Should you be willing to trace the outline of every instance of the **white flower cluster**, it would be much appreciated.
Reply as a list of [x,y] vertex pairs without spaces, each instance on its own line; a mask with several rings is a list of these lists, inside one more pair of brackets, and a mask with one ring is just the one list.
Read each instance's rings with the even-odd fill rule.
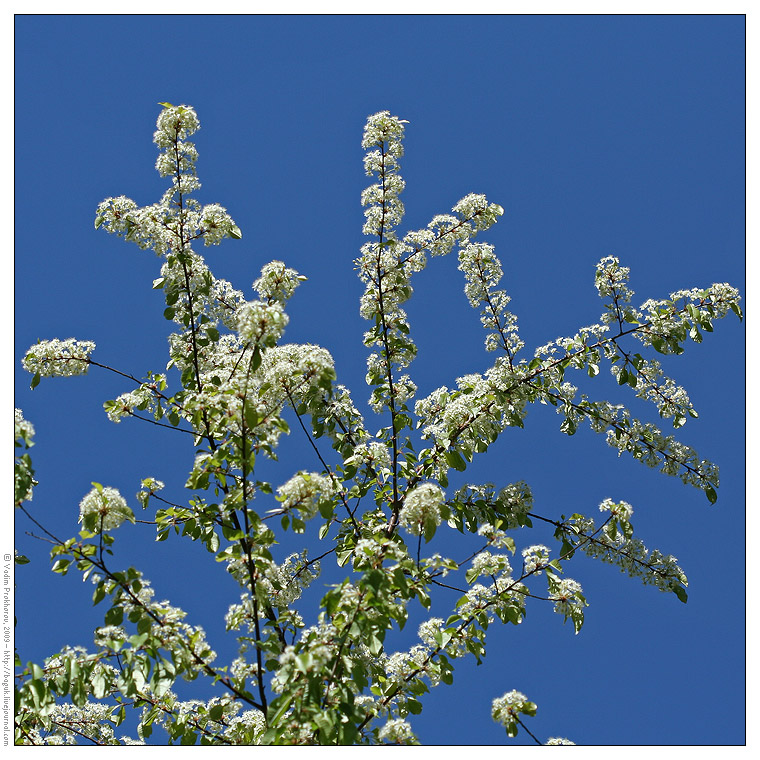
[[[350,464],[349,460],[356,456],[362,458],[367,466],[390,467],[390,458],[387,454],[384,458],[381,449],[386,447],[381,444],[373,445],[368,452],[361,446],[370,437],[361,414],[355,407],[349,391],[344,385],[332,385],[331,394],[325,393],[318,399],[318,403],[310,403],[310,412],[316,435],[326,433],[332,439],[333,445],[344,457],[344,464]],[[373,466],[369,461],[369,456],[375,458]]]
[[419,419],[418,425],[423,427],[422,438],[433,438],[439,447],[447,448],[464,434],[471,433],[468,437],[473,441],[477,438],[485,438],[484,433],[492,439],[499,428],[487,415],[480,419],[475,408],[476,394],[479,390],[482,395],[486,390],[486,383],[475,376],[457,380],[462,391],[468,381],[475,393],[451,391],[444,385],[415,403],[415,413]]
[[519,338],[516,316],[507,310],[510,298],[505,291],[495,289],[503,275],[502,265],[494,253],[493,246],[483,243],[469,243],[461,248],[459,254],[459,268],[466,276],[465,294],[473,308],[481,308],[481,322],[486,329],[490,331],[486,339],[486,349],[490,351],[502,347],[512,360],[525,343]]
[[289,319],[281,303],[276,301],[270,304],[259,301],[244,303],[237,311],[237,330],[242,340],[249,344],[273,347],[282,335],[288,323]]
[[419,743],[413,732],[409,723],[405,720],[401,718],[395,718],[390,720],[378,731],[378,741],[385,744],[410,745],[415,745]]
[[444,622],[442,618],[435,617],[421,623],[418,629],[418,635],[425,645],[432,649],[439,645],[441,636],[441,632],[444,627]]
[[600,504],[598,509],[602,512],[608,512],[614,517],[617,522],[629,522],[633,514],[633,507],[625,501],[615,502],[610,498],[605,498]]
[[217,204],[209,204],[202,208],[198,225],[205,245],[219,245],[224,238],[230,237],[238,239],[242,236],[238,227],[237,227],[225,208]]
[[543,570],[549,562],[549,549],[544,545],[533,545],[522,550],[523,564],[523,574],[530,574],[541,575]]
[[[403,404],[414,397],[417,391],[417,385],[413,382],[408,374],[403,374],[392,383],[392,393],[396,405]],[[381,412],[385,405],[385,401],[383,389],[375,389],[372,394],[369,400],[370,407],[377,413]],[[378,354],[372,354],[368,359],[368,364],[371,368],[367,376],[368,384],[374,384],[374,380],[382,375],[373,373],[373,365],[377,364],[379,358]]]
[[[415,413],[419,417],[418,426],[422,427],[422,438],[434,438],[437,447],[443,451],[452,446],[470,459],[473,452],[484,452],[507,426],[521,424],[526,412],[527,392],[520,380],[526,371],[522,365],[511,369],[507,357],[498,357],[493,367],[486,371],[485,376],[474,374],[457,379],[458,390],[452,391],[445,387],[437,389],[427,397],[416,402]],[[443,469],[443,461],[438,462]]]
[[[264,616],[263,609],[269,605],[284,611],[302,596],[303,592],[319,577],[321,570],[319,561],[308,562],[307,551],[303,550],[300,554],[296,553],[290,555],[280,564],[263,557],[256,557],[256,593],[260,602],[259,615]],[[256,622],[253,602],[249,592],[241,594],[241,603],[230,606],[225,618],[228,630],[239,630],[245,622],[249,631],[254,632]],[[229,561],[228,570],[245,588],[251,584],[246,561],[239,559]]]
[[[340,633],[333,623],[325,619],[324,613],[320,613],[320,623],[302,630],[299,640],[293,645],[286,646],[278,658],[279,666],[271,681],[272,690],[279,695],[287,688],[294,677],[299,659],[308,663],[308,671],[313,672],[321,672],[335,656],[341,647],[341,637]],[[366,653],[362,652],[360,647],[352,647],[343,653],[344,663],[350,663],[353,657],[366,658]]]
[[295,269],[287,268],[282,261],[273,260],[262,267],[261,275],[253,284],[253,289],[257,291],[261,299],[269,303],[276,302],[284,303],[291,298],[295,290],[306,278],[298,273]]
[[731,310],[741,317],[739,290],[726,283],[716,283],[705,289],[682,290],[671,294],[670,299],[655,300],[650,299],[643,303],[637,315],[639,320],[643,325],[643,329],[635,333],[636,337],[646,345],[651,345],[662,354],[681,353],[679,344],[685,340],[687,335],[696,342],[701,342],[702,338],[700,328],[711,332],[713,319],[722,318]]
[[162,110],[157,121],[157,130],[154,135],[154,143],[161,148],[171,148],[178,141],[183,141],[200,129],[200,123],[194,108],[185,105],[175,106],[168,106]]
[[413,535],[420,535],[425,534],[439,525],[442,519],[441,509],[445,501],[445,495],[440,487],[432,483],[423,483],[412,488],[407,494],[399,515],[399,523]]
[[183,622],[188,613],[172,605],[168,600],[154,601],[155,593],[148,580],[139,575],[140,588],[129,597],[123,597],[124,616],[129,617],[131,613],[139,611],[141,615],[147,614],[154,622],[150,629],[150,636],[164,649],[173,653],[174,662],[186,671],[190,680],[205,669],[203,668],[215,660],[217,655],[208,644],[204,629],[199,626],[193,626]]
[[14,412],[15,441],[23,440],[29,447],[36,432],[32,423],[24,419],[22,410],[15,407]]
[[172,188],[165,193],[159,203],[141,208],[132,200],[123,196],[108,198],[98,205],[94,227],[101,227],[120,236],[144,249],[153,249],[157,255],[164,256],[170,253],[188,253],[190,240],[203,238],[205,245],[216,245],[227,237],[240,239],[242,234],[226,210],[218,204],[211,204],[202,208],[198,202],[188,196],[201,186],[197,177],[196,164],[198,157],[197,148],[186,139],[201,127],[194,109],[187,106],[166,106],[158,118],[154,141],[161,151],[156,162],[156,168],[161,177],[172,177]]
[[528,700],[525,694],[515,690],[506,693],[502,696],[493,700],[491,713],[493,720],[506,728],[509,735],[513,736],[517,734],[517,723],[520,712],[529,715],[535,715],[536,709],[536,705]]
[[471,570],[467,573],[468,580],[483,576],[494,576],[498,574],[505,576],[511,575],[512,569],[508,557],[503,554],[494,554],[489,551],[481,551],[472,559],[471,566]]
[[618,257],[608,256],[601,259],[596,266],[595,283],[598,292],[601,297],[615,297],[621,302],[629,302],[633,293],[628,287],[627,283],[630,276],[630,268],[621,266]]
[[311,520],[317,513],[318,504],[321,499],[329,499],[333,493],[333,484],[328,477],[312,472],[299,472],[277,489],[277,499],[282,502],[282,511],[297,509],[303,520]]
[[97,628],[94,633],[94,643],[98,646],[104,648],[112,648],[115,643],[123,644],[128,639],[128,634],[122,626],[107,625]]
[[489,203],[485,195],[472,193],[464,197],[452,207],[453,214],[436,215],[425,229],[411,232],[404,237],[404,246],[415,256],[428,249],[432,256],[448,255],[457,244],[462,248],[479,232],[487,229],[493,225],[503,213],[503,208],[497,204]]
[[[184,730],[201,730],[205,735],[219,737],[219,744],[243,746],[258,745],[266,728],[264,716],[258,709],[244,710],[241,701],[230,694],[212,698],[207,702],[196,699],[182,701],[171,691],[167,691],[159,696],[153,695],[152,704],[145,705],[138,728],[138,734],[142,735],[144,721],[149,718],[152,726],[161,725],[170,733],[179,726]],[[217,715],[216,720],[210,715]]]
[[[492,623],[497,613],[501,619],[508,619],[517,624],[521,622],[525,614],[524,602],[527,591],[526,587],[516,581],[509,574],[501,574],[495,578],[492,584],[488,586],[478,583],[473,584],[468,590],[465,595],[457,604],[459,616],[465,620],[474,619],[481,619]],[[473,635],[475,630],[473,626],[469,625],[462,630],[465,635]]]
[[262,379],[262,385],[268,385],[272,389],[269,394],[273,401],[279,401],[280,406],[286,401],[289,393],[299,400],[305,399],[310,393],[335,378],[334,361],[327,349],[311,344],[286,344],[273,347],[264,353],[261,366],[259,371]]
[[[635,367],[636,377],[636,393],[637,397],[653,402],[658,409],[660,416],[665,419],[674,417],[674,427],[680,427],[686,420],[687,415],[693,417],[697,415],[686,391],[683,387],[677,385],[671,378],[664,376],[661,365],[657,360],[642,360],[637,362]],[[623,369],[620,365],[612,365],[611,371],[617,380]]]
[[479,526],[477,533],[488,540],[490,546],[497,548],[506,548],[513,552],[514,546],[514,542],[504,530],[496,528],[489,523],[484,523]]
[[503,488],[499,493],[496,499],[499,509],[499,516],[506,518],[505,529],[513,529],[522,526],[527,515],[533,507],[533,496],[529,485],[523,481],[518,481]]
[[375,441],[371,442],[361,443],[353,447],[353,455],[349,464],[353,462],[359,464],[363,464],[379,474],[390,471],[391,465],[391,458],[387,444]]
[[89,366],[89,356],[95,348],[95,343],[91,341],[80,341],[73,338],[64,340],[56,339],[42,341],[30,347],[23,358],[22,363],[25,369],[32,374],[38,374],[42,377],[60,377],[80,375],[86,374]]
[[634,509],[625,502],[614,502],[610,499],[605,499],[600,505],[600,511],[611,513],[615,519],[607,524],[598,534],[593,518],[579,517],[574,522],[574,526],[578,533],[577,543],[581,543],[581,548],[588,556],[599,559],[604,562],[616,565],[630,576],[640,578],[645,585],[652,585],[663,591],[671,591],[688,585],[688,579],[674,556],[664,554],[656,549],[649,551],[641,540],[633,535],[629,521]]
[[582,587],[578,582],[570,578],[557,579],[549,575],[549,598],[555,601],[554,608],[554,612],[562,615],[566,618],[575,616],[586,604],[582,594]]
[[429,680],[431,686],[438,686],[441,682],[440,668],[436,659],[431,657],[431,651],[427,646],[413,645],[409,651],[395,652],[388,656],[384,656],[382,662],[382,670],[386,678],[398,688],[397,694],[400,701],[402,693],[423,676]]
[[[527,515],[533,507],[533,497],[530,487],[523,480],[507,485],[497,493],[493,482],[480,485],[467,484],[456,491],[453,502],[455,508],[462,511],[470,524],[496,548],[514,548],[512,540],[504,532],[521,527],[529,522]],[[492,525],[498,520],[500,525],[499,530]]]
[[158,409],[158,399],[156,391],[159,384],[166,388],[166,377],[162,375],[142,384],[136,390],[119,395],[115,400],[103,403],[107,416],[113,422],[118,423],[125,417],[132,415],[135,409],[145,410],[155,416]]
[[575,743],[565,738],[558,737],[554,737],[547,740],[545,746],[564,745],[568,745],[575,746]]
[[[23,454],[15,458],[14,467],[14,503],[17,508],[23,501],[32,501],[33,493],[33,488],[37,483],[33,477],[33,471],[29,454]],[[33,439],[35,432],[32,423],[24,419],[22,410],[16,408],[14,412],[15,446],[27,449],[34,445]]]
[[586,418],[593,431],[606,434],[607,443],[621,454],[628,451],[634,458],[651,467],[659,467],[660,471],[668,475],[677,476],[685,483],[706,491],[709,495],[711,489],[719,484],[719,468],[709,460],[701,460],[694,449],[678,441],[672,436],[665,436],[659,428],[651,423],[645,423],[631,416],[630,412],[623,405],[615,405],[605,401],[590,402],[584,395],[579,403],[562,411],[575,424]]
[[187,195],[200,187],[196,174],[195,166],[198,156],[195,146],[186,140],[201,127],[196,112],[190,106],[167,106],[160,114],[157,121],[157,130],[154,134],[154,142],[162,151],[155,165],[161,176],[172,176],[175,190]]
[[360,278],[367,286],[360,303],[360,315],[376,324],[365,336],[365,345],[376,348],[368,361],[367,383],[375,386],[370,403],[375,412],[385,407],[403,406],[416,392],[416,386],[406,374],[398,380],[393,380],[393,367],[403,368],[409,365],[416,355],[416,346],[409,337],[410,329],[405,312],[400,307],[412,294],[411,275],[425,267],[425,250],[436,256],[450,252],[455,244],[464,245],[479,231],[492,225],[503,211],[498,205],[488,203],[484,196],[473,194],[467,196],[453,207],[455,215],[439,215],[432,220],[427,229],[409,233],[399,242],[394,230],[403,217],[404,208],[399,196],[404,188],[404,182],[398,174],[399,159],[403,154],[403,121],[385,111],[368,118],[362,147],[370,149],[365,158],[365,169],[368,175],[377,175],[377,182],[362,192],[362,203],[365,207],[364,233],[379,238],[376,242],[365,244],[356,262]]
[[[265,594],[273,605],[282,608],[286,608],[299,598],[320,574],[321,568],[319,561],[308,562],[306,548],[299,554],[295,553],[290,555],[279,565],[270,561],[266,567],[264,588]],[[266,584],[268,584],[270,593],[266,594]]]
[[[595,324],[583,327],[572,337],[561,337],[535,349],[536,358],[547,357],[550,361],[543,363],[542,372],[550,368],[560,360],[568,366],[580,369],[584,368],[591,364],[598,364],[601,359],[603,351],[606,358],[613,359],[617,354],[616,348],[609,340],[605,341],[605,336],[611,330],[608,324]],[[558,357],[558,349],[562,351]]]
[[141,481],[141,489],[135,496],[145,510],[148,506],[150,496],[156,492],[163,489],[165,485],[163,482],[152,477],[148,477]]
[[379,175],[378,183],[366,189],[362,194],[362,205],[366,206],[365,217],[364,234],[382,236],[397,226],[403,217],[404,209],[403,204],[398,197],[404,188],[404,182],[397,173],[399,166],[398,160],[403,154],[404,121],[390,115],[387,110],[368,117],[361,146],[366,150],[372,148],[365,156],[364,163],[366,175]]
[[114,726],[110,719],[112,708],[106,704],[87,701],[81,706],[63,703],[56,704],[47,716],[51,731],[45,735],[39,735],[39,742],[35,736],[35,743],[50,745],[76,745],[81,737],[85,737],[96,744],[105,745],[113,745],[122,743],[114,736]]
[[[193,414],[202,413],[215,437],[224,438],[231,434],[241,434],[244,427],[248,450],[274,447],[288,427],[280,416],[284,405],[305,403],[313,418],[330,416],[330,388],[335,376],[332,357],[325,349],[309,344],[286,344],[263,349],[259,368],[252,370],[254,353],[252,345],[244,349],[237,336],[224,335],[198,352],[202,359],[201,381],[204,391],[188,394],[182,401],[182,416],[193,419]],[[334,400],[335,411],[346,408],[346,399],[338,392]],[[192,346],[188,344],[188,356],[192,356]],[[281,308],[276,301],[271,308]]]
[[634,292],[628,285],[628,281],[630,274],[630,268],[621,266],[618,257],[608,256],[600,260],[596,267],[595,280],[595,285],[599,294],[603,299],[610,298],[611,302],[605,304],[606,311],[601,318],[602,324],[621,324],[625,321],[630,322],[638,321],[640,315],[638,311],[629,305]]
[[126,520],[134,523],[134,515],[117,489],[96,484],[94,488],[80,501],[80,516],[79,521],[94,532],[101,532],[101,530],[111,530],[117,528]]

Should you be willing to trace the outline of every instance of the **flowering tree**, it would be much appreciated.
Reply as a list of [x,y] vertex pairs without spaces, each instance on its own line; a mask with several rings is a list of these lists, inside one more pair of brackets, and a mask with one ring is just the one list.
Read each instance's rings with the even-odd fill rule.
[[[738,291],[725,283],[684,291],[634,307],[626,268],[611,256],[598,263],[594,280],[603,304],[601,320],[525,355],[493,245],[475,241],[504,211],[481,195],[469,195],[420,230],[400,235],[404,122],[384,111],[368,118],[363,137],[365,171],[373,183],[362,193],[367,241],[355,263],[365,288],[359,313],[371,324],[365,335],[370,406],[383,426],[373,435],[345,387],[338,384],[332,359],[325,347],[281,343],[288,319],[285,305],[305,278],[278,260],[265,265],[253,286],[259,298],[252,301],[212,272],[192,244],[214,245],[243,235],[223,207],[197,203],[196,147],[188,139],[200,126],[193,108],[164,103],[154,140],[161,151],[155,168],[172,183],[158,203],[142,208],[124,196],[107,199],[97,207],[95,225],[157,253],[164,261],[153,287],[165,292],[165,317],[175,324],[166,372],[149,371],[142,379],[94,360],[94,342],[50,339],[30,347],[23,360],[35,387],[44,377],[86,374],[92,366],[128,380],[129,390],[103,405],[111,421],[136,418],[186,434],[196,453],[185,482],[188,498],[177,504],[161,496],[163,481],[146,475],[136,501],[162,541],[173,532],[201,544],[238,581],[240,596],[226,615],[226,628],[239,642],[237,659],[221,665],[203,630],[168,601],[156,601],[151,584],[138,569],[114,564],[115,529],[136,515],[118,489],[96,483],[80,502],[79,535],[60,539],[39,523],[28,507],[35,483],[32,465],[33,425],[16,410],[16,505],[52,543],[53,572],[65,574],[74,569],[94,584],[93,601],[105,604],[104,625],[96,631],[93,651],[70,646],[39,664],[18,665],[16,743],[142,743],[159,724],[172,742],[187,744],[296,744],[416,743],[408,717],[421,711],[426,691],[451,679],[458,658],[484,658],[489,625],[522,623],[529,600],[549,605],[579,632],[586,603],[580,584],[564,573],[577,551],[595,557],[685,601],[687,578],[673,557],[648,548],[634,534],[629,503],[604,499],[600,515],[538,515],[527,483],[448,485],[449,470],[462,472],[509,427],[521,427],[530,403],[551,403],[562,417],[561,430],[571,436],[585,421],[613,447],[716,498],[718,468],[651,422],[639,421],[623,406],[587,397],[564,378],[569,369],[597,377],[606,363],[619,383],[653,405],[676,429],[697,415],[684,389],[664,374],[655,354],[681,354],[688,339],[698,342],[716,319],[740,310]],[[486,330],[485,347],[497,356],[487,372],[467,375],[419,400],[407,369],[417,353],[403,304],[412,294],[411,278],[433,257],[456,250],[466,295]],[[314,459],[278,485],[261,480],[260,457],[275,459],[279,439],[289,428],[286,415],[308,441]],[[432,595],[451,612],[422,622],[416,642],[407,651],[386,652],[387,632],[404,626],[412,608],[430,610]],[[512,690],[493,700],[492,717],[513,737],[537,708],[526,696]],[[479,542],[468,558],[455,560],[430,551],[443,523]],[[336,579],[314,610],[300,612],[295,605],[328,563]],[[181,700],[172,689],[178,679],[207,681],[218,693],[209,699]],[[557,549],[523,539],[535,520],[553,525]],[[131,713],[136,716],[136,740],[115,732]],[[298,547],[280,564],[271,553],[276,542]]]

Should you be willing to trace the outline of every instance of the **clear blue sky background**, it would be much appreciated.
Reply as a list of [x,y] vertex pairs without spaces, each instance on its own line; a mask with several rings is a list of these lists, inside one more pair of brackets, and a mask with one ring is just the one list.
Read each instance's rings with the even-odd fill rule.
[[[131,388],[125,380],[95,371],[86,377],[44,381],[32,392],[19,360],[36,338],[77,337],[97,342],[96,360],[137,375],[165,367],[168,331],[161,291],[150,290],[161,263],[154,255],[93,229],[94,207],[106,197],[125,194],[143,205],[157,201],[166,186],[153,168],[157,151],[151,141],[160,101],[194,105],[203,125],[197,137],[202,202],[222,203],[241,227],[245,238],[202,251],[214,272],[247,292],[263,264],[277,257],[310,278],[291,301],[287,341],[320,343],[333,352],[339,376],[363,406],[368,395],[357,302],[362,290],[351,266],[361,244],[362,130],[367,115],[385,109],[409,121],[402,173],[407,182],[405,229],[418,229],[469,192],[482,192],[506,209],[501,221],[482,238],[497,246],[527,351],[598,320],[601,309],[593,284],[594,265],[612,253],[631,269],[638,302],[683,288],[727,282],[744,289],[744,18],[740,16],[319,16],[17,16],[15,27],[15,174],[16,403],[36,427],[34,513],[54,534],[75,535],[79,502],[94,480],[133,495],[148,474],[166,481],[168,498],[183,499],[182,483],[194,457],[183,436],[134,421],[110,424],[101,403]],[[542,739],[562,735],[583,744],[739,744],[744,742],[744,477],[744,328],[732,315],[664,368],[687,389],[701,417],[680,430],[680,438],[722,467],[719,500],[712,508],[702,493],[617,454],[587,429],[567,439],[552,408],[531,409],[524,430],[511,430],[467,473],[471,482],[528,480],[540,514],[594,513],[603,498],[625,499],[635,507],[634,526],[647,545],[675,555],[691,580],[687,606],[606,566],[580,559],[567,572],[582,583],[590,603],[580,636],[537,601],[520,628],[493,626],[485,665],[459,660],[454,685],[434,690],[413,725],[424,744],[498,744],[510,741],[490,717],[491,699],[516,688],[540,705],[529,727]],[[489,367],[477,314],[466,303],[455,258],[434,260],[418,278],[408,311],[420,352],[411,369],[422,396],[459,376]],[[222,662],[235,657],[234,641],[225,641],[222,616],[239,594],[231,579],[198,548],[177,539],[156,545],[148,526],[125,526],[116,533],[116,566],[140,566],[162,597],[187,609],[192,623],[203,624]],[[67,643],[88,646],[103,613],[74,572],[64,579],[49,573],[48,546],[25,535],[32,525],[16,516],[17,548],[33,560],[17,570],[17,645],[24,660],[40,661]],[[300,468],[318,468],[295,433],[284,443],[276,485]],[[581,389],[642,411],[631,395],[605,377]],[[538,531],[518,536],[519,547],[540,540],[557,545]],[[438,550],[461,559],[466,551],[447,539]]]

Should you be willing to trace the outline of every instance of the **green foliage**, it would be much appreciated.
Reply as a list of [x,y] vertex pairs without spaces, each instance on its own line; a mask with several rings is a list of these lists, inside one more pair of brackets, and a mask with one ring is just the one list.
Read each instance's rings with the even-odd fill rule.
[[[97,483],[80,505],[80,533],[62,540],[49,533],[53,573],[77,572],[94,583],[93,602],[104,610],[93,653],[74,646],[20,670],[16,698],[16,743],[29,744],[67,742],[130,743],[113,732],[135,710],[139,742],[160,738],[177,745],[416,743],[410,718],[422,712],[428,690],[451,682],[459,658],[485,659],[488,628],[495,623],[518,625],[525,620],[527,603],[547,603],[579,633],[587,603],[579,583],[564,573],[579,550],[686,601],[686,577],[672,556],[648,550],[633,532],[631,505],[606,499],[603,525],[580,513],[560,517],[540,514],[527,483],[469,484],[448,495],[450,469],[461,473],[509,427],[522,428],[529,404],[551,404],[561,417],[560,432],[573,436],[584,421],[615,449],[701,490],[715,503],[718,469],[650,422],[635,419],[625,407],[583,395],[565,378],[575,370],[593,381],[607,364],[619,386],[652,403],[676,430],[697,416],[684,390],[665,376],[652,354],[681,354],[688,339],[698,343],[729,310],[741,318],[738,292],[724,284],[679,293],[632,308],[627,269],[610,256],[597,265],[596,284],[605,310],[599,323],[519,358],[523,347],[506,293],[498,288],[502,270],[491,245],[472,241],[496,222],[503,210],[477,194],[464,197],[448,215],[436,216],[425,229],[401,235],[396,229],[403,215],[398,167],[405,122],[383,112],[369,118],[364,136],[365,169],[377,181],[362,194],[369,238],[355,264],[366,288],[360,310],[371,326],[367,333],[369,404],[384,422],[372,436],[324,348],[281,343],[287,319],[284,305],[304,278],[277,260],[265,266],[254,286],[260,298],[249,302],[226,281],[216,279],[190,244],[243,238],[224,208],[194,201],[196,148],[186,140],[199,126],[193,108],[162,103],[155,140],[162,152],[156,168],[173,183],[159,204],[142,208],[122,195],[99,205],[94,225],[158,253],[165,261],[152,287],[165,295],[164,317],[178,329],[170,337],[169,376],[149,371],[143,380],[98,363],[133,382],[134,388],[103,405],[113,422],[132,417],[186,436],[196,458],[187,476],[171,479],[169,493],[187,491],[185,497],[163,496],[164,482],[146,476],[137,495],[143,523],[155,525],[155,541],[183,537],[199,544],[238,582],[240,599],[226,614],[226,631],[237,639],[239,657],[221,666],[203,630],[167,601],[155,602],[152,586],[137,568],[114,565],[115,527],[136,517],[116,491]],[[405,370],[417,355],[411,328],[400,305],[412,296],[411,279],[426,265],[426,258],[456,251],[466,280],[465,292],[487,331],[486,347],[498,351],[493,366],[414,402],[417,388]],[[317,470],[300,469],[278,487],[260,478],[262,459],[277,460],[277,441],[291,430],[307,438]],[[512,738],[538,708],[517,691],[493,700],[493,716]],[[17,419],[16,503],[22,510],[33,485],[30,427]],[[428,617],[408,651],[388,651],[389,632],[404,631],[412,611],[431,611],[433,597],[450,611],[447,618]],[[335,580],[305,622],[295,604],[328,561]],[[429,552],[447,527],[467,535],[475,550],[460,561]],[[560,554],[524,538],[537,521],[553,525]],[[36,349],[51,374],[72,372],[52,343]],[[200,681],[199,694],[215,693],[209,700],[179,700],[177,680]],[[273,547],[300,540],[306,548],[276,563]]]

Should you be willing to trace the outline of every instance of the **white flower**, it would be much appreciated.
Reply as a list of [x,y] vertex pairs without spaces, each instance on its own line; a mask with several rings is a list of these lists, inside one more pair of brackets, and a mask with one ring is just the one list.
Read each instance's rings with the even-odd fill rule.
[[80,515],[79,522],[83,523],[85,527],[93,532],[118,528],[126,519],[134,523],[134,515],[124,499],[116,489],[109,487],[104,487],[98,484],[83,498],[80,504]]
[[378,734],[378,740],[383,743],[400,744],[413,744],[417,743],[416,739],[408,722],[400,718],[396,718],[388,721],[380,730]]
[[472,577],[487,576],[493,576],[502,573],[506,575],[510,575],[512,571],[509,560],[505,555],[499,554],[495,555],[488,551],[482,551],[472,559]]
[[275,260],[263,266],[261,272],[261,276],[253,283],[253,287],[262,299],[268,302],[276,301],[284,303],[292,296],[297,286],[307,279],[299,274],[295,269],[285,267],[283,262]]
[[537,575],[542,575],[542,568],[548,564],[549,560],[549,549],[543,545],[534,545],[527,548],[522,551],[524,571],[525,574],[533,573]]
[[304,519],[308,520],[316,515],[320,497],[329,497],[333,490],[331,481],[326,477],[317,473],[299,472],[283,485],[277,489],[278,498],[282,503],[282,510],[286,511],[292,509],[297,508]]
[[161,111],[157,121],[157,130],[154,136],[154,142],[160,147],[164,148],[173,145],[176,140],[184,140],[200,128],[200,123],[194,109],[189,106],[181,105],[168,107]]
[[31,422],[24,419],[22,410],[17,408],[16,408],[14,412],[15,441],[24,440],[28,447],[35,434],[35,429]]
[[434,648],[438,646],[435,636],[440,634],[444,626],[444,621],[440,618],[431,618],[419,625],[418,632],[419,638],[429,647]]
[[605,498],[599,506],[599,510],[603,512],[608,511],[618,520],[630,521],[630,519],[634,511],[632,506],[626,502],[623,501],[615,503],[611,498]]
[[165,484],[161,481],[151,477],[141,480],[142,491],[141,489],[136,495],[144,510],[148,505],[150,496],[156,492],[164,488]]
[[268,346],[273,346],[282,335],[289,319],[281,303],[277,302],[266,304],[260,301],[247,302],[238,309],[237,318],[237,330],[242,340],[254,343],[258,343]]
[[523,713],[527,715],[535,715],[536,709],[536,705],[528,700],[524,694],[515,690],[513,690],[500,697],[493,700],[492,707],[492,718],[507,729],[507,733],[511,736],[517,735],[517,723],[519,714]]
[[239,229],[224,208],[218,204],[210,204],[204,207],[201,214],[200,225],[204,232],[203,236],[205,245],[217,245],[226,237],[240,238],[241,234]]
[[30,347],[22,361],[24,368],[32,374],[38,374],[43,377],[70,376],[86,374],[89,366],[89,355],[95,348],[95,343],[91,341],[79,341],[73,338],[63,340],[55,339],[43,341]]
[[550,599],[555,600],[554,611],[559,614],[569,617],[575,608],[582,608],[585,604],[584,599],[577,597],[582,591],[581,585],[576,581],[570,578],[566,578],[558,581],[555,588],[549,594]]
[[104,647],[110,647],[112,642],[117,641],[124,642],[127,638],[127,634],[122,626],[116,626],[110,625],[97,628],[94,633],[94,642],[97,646]]
[[392,115],[386,110],[368,117],[364,130],[362,142],[362,148],[368,148],[382,145],[384,143],[388,145],[388,152],[397,157],[403,155],[403,147],[401,141],[404,135],[404,124],[408,122]]
[[417,486],[407,493],[403,506],[399,514],[399,523],[413,535],[421,535],[441,524],[441,508],[445,501],[445,495],[441,488],[431,483],[424,483]]

